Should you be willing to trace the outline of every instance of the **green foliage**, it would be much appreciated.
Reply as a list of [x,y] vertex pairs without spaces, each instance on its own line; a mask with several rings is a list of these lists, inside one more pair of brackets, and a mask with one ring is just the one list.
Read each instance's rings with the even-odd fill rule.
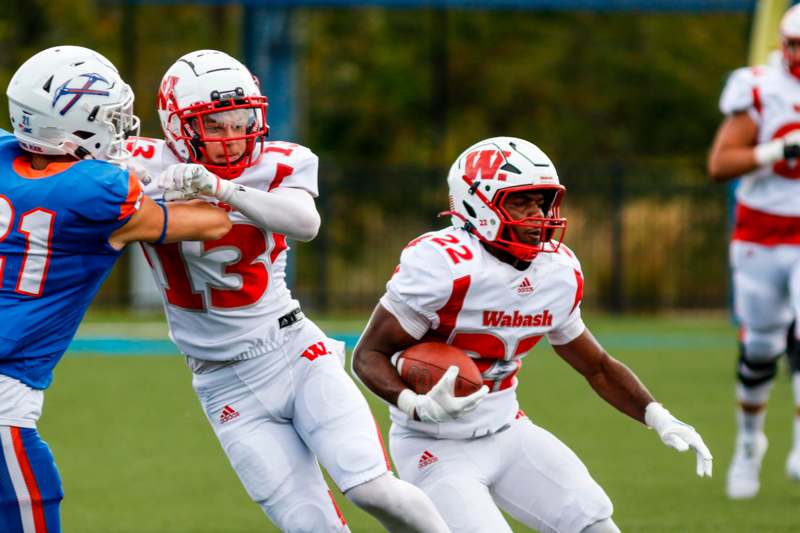
[[[447,223],[434,217],[446,207],[445,173],[455,155],[476,140],[493,135],[515,135],[532,140],[552,156],[569,191],[564,209],[572,221],[566,240],[583,261],[587,275],[587,302],[605,306],[621,304],[636,308],[683,306],[719,307],[725,304],[724,191],[707,187],[703,160],[720,117],[716,104],[725,74],[744,61],[749,17],[743,14],[672,14],[355,8],[339,9],[300,9],[295,19],[300,82],[297,97],[301,111],[300,140],[321,156],[320,207],[324,223],[317,241],[299,247],[295,288],[305,301],[326,309],[370,309],[407,240]],[[219,48],[242,58],[244,8],[226,5],[127,5],[123,2],[80,0],[69,3],[10,0],[17,8],[14,19],[4,10],[0,23],[0,85],[5,85],[16,66],[37,50],[63,42],[97,48],[115,62],[134,87],[145,136],[161,135],[153,101],[163,72],[179,56],[195,48]],[[100,303],[122,306],[127,300],[127,272],[121,265],[103,288]],[[670,218],[656,212],[653,195],[669,199]],[[614,190],[616,174],[624,177],[624,197]],[[621,223],[612,225],[615,211]]]
[[[740,65],[745,54],[748,17],[740,14],[658,14],[452,10],[306,9],[298,18],[302,89],[298,96],[306,110],[303,141],[338,164],[447,166],[458,152],[476,140],[490,135],[509,134],[532,139],[552,155],[554,160],[620,160],[704,154],[719,119],[715,104],[726,72]],[[152,103],[163,72],[177,57],[193,49],[216,48],[241,56],[243,9],[234,6],[146,5],[125,8],[123,3],[83,0],[67,3],[11,0],[18,9],[5,10],[0,22],[0,85],[5,86],[15,68],[35,51],[58,44],[78,44],[95,48],[115,62],[135,88],[146,135],[157,136],[160,132]]]
[[[748,17],[741,15],[708,15],[503,12],[467,10],[409,12],[392,10],[359,9],[343,11],[317,11],[308,13],[307,75],[311,125],[306,135],[311,145],[336,155],[337,160],[379,158],[388,163],[448,165],[458,152],[478,139],[499,134],[517,135],[535,141],[557,160],[625,160],[656,156],[704,154],[720,118],[715,105],[726,72],[740,65],[745,54]],[[440,96],[436,83],[445,85]]]

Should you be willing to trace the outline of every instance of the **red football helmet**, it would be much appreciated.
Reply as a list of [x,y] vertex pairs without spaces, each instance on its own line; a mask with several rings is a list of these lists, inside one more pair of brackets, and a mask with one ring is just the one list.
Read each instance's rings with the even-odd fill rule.
[[256,79],[242,63],[222,52],[211,50],[200,50],[184,55],[168,69],[162,80],[157,100],[157,106],[162,127],[169,147],[181,160],[200,164],[223,179],[233,179],[241,175],[244,170],[258,162],[262,154],[264,141],[270,131],[266,119],[267,98],[262,96]]
[[[532,261],[539,252],[556,252],[567,228],[567,220],[560,216],[560,207],[566,187],[561,185],[554,165],[544,152],[531,143],[522,139],[510,137],[495,137],[478,142],[463,152],[452,165],[448,177],[450,197],[450,210],[445,213],[450,215],[454,227],[466,229],[488,245],[504,251],[523,261]],[[544,201],[541,207],[542,215],[516,219],[512,217],[504,207],[506,198],[511,194],[521,192],[534,192],[544,195]],[[512,227],[530,228],[538,231],[540,238],[537,244],[520,242]]]

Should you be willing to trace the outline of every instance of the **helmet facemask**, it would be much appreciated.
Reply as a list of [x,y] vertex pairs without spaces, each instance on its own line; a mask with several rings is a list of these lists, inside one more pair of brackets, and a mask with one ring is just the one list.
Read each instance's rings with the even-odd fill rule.
[[233,91],[233,95],[215,98],[210,102],[203,102],[172,111],[169,121],[178,120],[180,134],[175,140],[184,141],[185,145],[190,147],[189,158],[192,162],[201,164],[222,179],[233,179],[241,175],[244,170],[258,162],[263,152],[263,146],[269,130],[266,120],[267,97],[261,96],[242,96]]
[[[502,189],[497,192],[493,203],[498,213],[501,225],[496,239],[488,244],[504,250],[518,259],[525,261],[530,261],[540,252],[556,252],[562,241],[566,230],[566,219],[560,216],[560,206],[565,190],[562,185],[557,186],[524,186]],[[541,194],[544,198],[540,205],[541,215],[537,216],[527,216],[523,218],[516,218],[507,210],[506,203],[509,196],[518,193],[528,193]],[[528,230],[535,235],[532,242],[526,242],[520,239],[518,232],[514,229]]]
[[800,79],[800,39],[793,37],[783,37],[781,45],[782,47],[783,59],[785,67],[790,74],[796,78]]
[[135,142],[128,141],[128,137],[138,137],[140,128],[140,119],[133,113],[134,95],[128,86],[126,97],[120,103],[103,106],[98,112],[101,116],[96,119],[108,126],[110,133],[110,141],[106,151],[106,158],[113,162],[121,162],[130,157],[135,146]]
[[[487,245],[505,252],[522,261],[530,262],[541,252],[549,253],[557,252],[566,232],[567,224],[566,218],[560,217],[560,206],[566,189],[560,184],[536,185],[524,185],[499,189],[491,200],[484,196],[478,187],[474,187],[469,178],[464,175],[463,180],[470,185],[469,190],[496,215],[499,225],[494,239],[488,239],[465,217],[454,209],[440,214],[454,216],[464,221],[464,227]],[[545,197],[540,205],[542,215],[516,218],[509,212],[505,205],[508,196],[517,193],[539,193]],[[526,242],[520,239],[515,228],[531,230],[539,235],[531,242]],[[467,211],[471,209],[466,203]]]

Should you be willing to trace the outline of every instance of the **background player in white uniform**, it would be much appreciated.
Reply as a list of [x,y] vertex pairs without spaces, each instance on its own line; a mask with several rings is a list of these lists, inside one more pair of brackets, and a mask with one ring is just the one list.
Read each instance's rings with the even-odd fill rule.
[[[713,179],[720,182],[743,176],[736,192],[736,219],[730,247],[735,312],[740,325],[740,348],[736,392],[738,401],[736,449],[727,477],[727,495],[735,499],[752,498],[759,491],[759,472],[768,441],[763,431],[766,406],[777,370],[777,361],[787,348],[786,331],[793,319],[800,316],[800,155],[800,7],[792,7],[781,20],[782,59],[766,65],[736,70],[729,78],[720,98],[720,109],[726,116],[717,133],[708,160],[709,173]],[[794,445],[786,463],[787,474],[800,481],[800,376],[796,354],[791,354],[796,412],[794,426]]]
[[[586,378],[598,394],[621,411],[655,429],[666,444],[682,451],[693,448],[697,455],[697,474],[711,475],[712,457],[699,435],[656,402],[632,372],[605,352],[581,321],[580,309],[583,285],[580,263],[560,241],[567,223],[558,213],[564,191],[551,160],[534,145],[522,139],[499,137],[481,141],[460,154],[448,176],[453,227],[423,235],[411,242],[401,255],[401,261],[354,352],[354,371],[369,388],[389,403],[393,422],[389,445],[400,475],[428,493],[454,532],[510,532],[497,506],[527,525],[543,532],[618,532],[612,518],[612,503],[575,454],[552,434],[534,424],[520,411],[515,392],[521,359],[545,335],[557,353]],[[488,388],[461,399],[452,396],[457,367],[451,367],[429,394],[417,395],[401,381],[389,358],[423,339],[443,341],[462,348],[474,358]]]
[[224,451],[248,492],[278,527],[289,532],[349,531],[322,476],[317,458],[349,499],[374,516],[392,531],[440,532],[448,529],[423,491],[392,476],[378,430],[363,396],[343,368],[344,345],[326,336],[314,323],[305,318],[285,283],[286,237],[307,242],[316,235],[320,221],[313,199],[317,196],[317,158],[309,149],[289,142],[267,142],[266,101],[251,74],[242,64],[224,53],[203,49],[180,58],[165,74],[157,101],[166,141],[143,141],[136,150],[137,162],[160,179],[146,193],[179,200],[205,194],[229,210],[233,228],[222,240],[146,247],[146,254],[162,291],[171,336],[194,371],[193,386]]

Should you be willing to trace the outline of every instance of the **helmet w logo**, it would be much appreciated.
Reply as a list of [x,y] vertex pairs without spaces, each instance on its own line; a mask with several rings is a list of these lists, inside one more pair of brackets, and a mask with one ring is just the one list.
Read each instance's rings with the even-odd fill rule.
[[169,106],[171,103],[173,108],[175,99],[174,93],[175,87],[179,80],[178,76],[170,75],[163,78],[157,98],[157,108],[160,110],[172,110]]
[[90,73],[79,75],[78,78],[87,78],[81,87],[72,87],[68,86],[77,78],[70,79],[63,84],[55,91],[53,101],[51,107],[54,108],[62,96],[67,96],[72,95],[72,97],[58,113],[62,116],[66,114],[83,95],[109,96],[111,91],[91,87],[98,81],[104,83],[106,89],[110,89],[114,86],[108,80],[98,74]]
[[[472,181],[480,179],[494,179],[497,172],[507,157],[511,155],[511,152],[501,152],[498,150],[477,150],[467,154],[464,174]],[[500,181],[506,181],[506,174],[501,173],[496,177]]]

